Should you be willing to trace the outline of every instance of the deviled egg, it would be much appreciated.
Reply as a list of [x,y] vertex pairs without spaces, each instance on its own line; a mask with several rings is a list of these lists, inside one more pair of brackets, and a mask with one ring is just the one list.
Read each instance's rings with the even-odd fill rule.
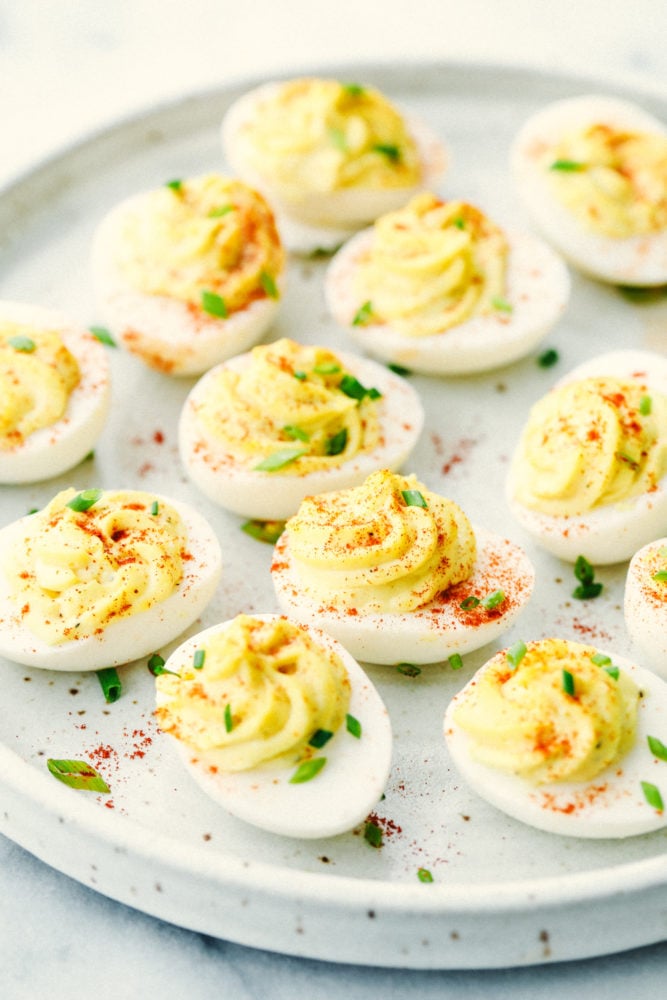
[[545,243],[526,232],[501,229],[476,207],[461,201],[444,201],[429,192],[416,195],[406,206],[380,217],[373,227],[355,235],[335,256],[326,272],[325,293],[330,312],[364,350],[378,358],[429,374],[457,375],[486,370],[513,362],[528,353],[560,318],[569,300],[570,282],[566,265]]
[[200,787],[234,816],[261,828],[289,837],[313,838],[337,835],[361,823],[382,797],[390,768],[392,748],[389,716],[376,689],[350,654],[335,640],[317,628],[298,624],[278,615],[241,615],[189,638],[169,658],[157,680],[157,723],[176,740],[183,762]]
[[200,615],[215,591],[221,571],[221,555],[217,538],[205,520],[187,504],[139,491],[67,490],[58,493],[43,510],[30,514],[0,530],[0,655],[18,663],[55,670],[88,671],[130,662],[177,637]]
[[446,154],[442,142],[420,122],[407,118],[375,87],[331,79],[301,78],[265,84],[243,95],[228,110],[222,124],[223,153],[237,175],[262,191],[277,212],[279,227],[288,247],[297,251],[335,248],[352,232],[405,202],[417,191],[436,184],[446,167]]
[[652,286],[667,283],[667,129],[664,124],[632,102],[601,95],[585,95],[552,103],[527,120],[513,144],[511,162],[517,193],[544,236],[580,270],[604,281],[632,286]]
[[183,406],[179,427],[179,449],[187,474],[210,499],[226,508],[254,519],[281,520],[293,514],[306,495],[360,484],[372,470],[382,467],[398,468],[407,458],[421,433],[424,416],[419,397],[407,381],[371,360],[304,345],[285,338],[266,346],[262,345],[209,371],[194,387]]
[[171,375],[197,375],[259,341],[277,314],[284,283],[285,257],[272,212],[262,196],[242,182],[214,173],[170,182],[159,188],[130,197],[114,208],[98,226],[93,243],[93,278],[100,314],[122,345],[151,367]]
[[593,564],[609,564],[629,559],[638,548],[663,533],[667,524],[667,358],[650,352],[627,350],[599,356],[577,367],[533,407],[514,455],[507,483],[508,502],[513,515],[541,546],[563,559],[574,562],[581,554]]
[[110,402],[110,382],[108,361],[104,349],[90,332],[78,327],[62,315],[51,310],[22,303],[0,301],[0,482],[6,484],[28,483],[55,477],[77,465],[93,448],[103,428]]
[[299,622],[316,623],[342,642],[357,659],[378,664],[432,663],[479,648],[509,629],[530,598],[534,582],[534,568],[519,546],[472,524],[457,504],[428,490],[413,476],[401,476],[382,469],[370,475],[360,487],[306,497],[276,544],[271,570],[280,609]]
[[459,772],[480,796],[519,821],[556,834],[590,838],[621,838],[667,827],[667,682],[630,661],[594,647],[562,639],[548,638],[527,643],[520,642],[492,657],[451,701],[445,713],[444,732],[449,752]]
[[638,650],[655,672],[667,679],[667,535],[647,544],[634,554],[630,562],[626,578],[624,600],[624,611],[626,628]]

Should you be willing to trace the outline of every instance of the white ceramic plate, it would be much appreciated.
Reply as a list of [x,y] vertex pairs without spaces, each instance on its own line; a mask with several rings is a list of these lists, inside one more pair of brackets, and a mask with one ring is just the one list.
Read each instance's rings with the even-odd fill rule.
[[[336,961],[425,968],[507,966],[597,955],[653,942],[666,936],[667,833],[623,841],[582,842],[539,833],[496,812],[464,787],[450,766],[441,737],[441,719],[449,698],[497,646],[466,656],[463,671],[433,665],[412,679],[386,667],[369,669],[389,708],[396,736],[393,772],[376,816],[385,833],[382,849],[371,848],[359,831],[320,842],[297,842],[254,830],[222,813],[188,778],[152,719],[153,682],[143,661],[124,669],[122,700],[106,706],[95,675],[42,673],[0,661],[0,830],[45,862],[117,900],[182,926],[266,949]],[[588,605],[572,600],[573,568],[538,552],[509,517],[502,495],[507,462],[530,403],[542,395],[557,376],[596,353],[625,345],[666,350],[667,299],[639,306],[615,290],[575,276],[571,308],[545,344],[560,351],[559,366],[543,370],[532,357],[490,375],[452,379],[412,378],[426,406],[426,428],[410,466],[428,485],[461,503],[473,520],[525,544],[539,571],[533,605],[503,642],[554,634],[589,640],[623,655],[635,656],[621,614],[625,566],[598,571],[606,591]],[[92,229],[110,206],[135,190],[221,166],[218,125],[228,103],[258,80],[246,86],[204,94],[111,127],[38,168],[0,195],[0,296],[59,308],[86,325],[96,322],[88,268]],[[58,481],[0,491],[2,524],[44,504],[57,489],[119,486],[160,491],[194,503],[218,529],[224,553],[224,579],[201,626],[239,613],[277,611],[269,578],[270,549],[240,532],[241,519],[217,509],[189,486],[178,464],[176,417],[193,380],[171,381],[116,350],[112,354],[115,405],[94,457]],[[639,100],[652,113],[667,118],[666,97],[524,70],[449,65],[420,68],[344,66],[340,78],[376,84],[439,131],[450,148],[452,163],[440,193],[477,202],[501,222],[516,222],[521,213],[508,183],[507,154],[512,135],[526,116],[548,101],[596,88]],[[325,314],[321,286],[323,261],[294,261],[289,290],[275,334],[352,350],[352,346]],[[48,775],[45,759],[87,757],[106,776],[113,793],[107,798],[70,790]],[[420,867],[431,870],[433,884],[418,881]]]

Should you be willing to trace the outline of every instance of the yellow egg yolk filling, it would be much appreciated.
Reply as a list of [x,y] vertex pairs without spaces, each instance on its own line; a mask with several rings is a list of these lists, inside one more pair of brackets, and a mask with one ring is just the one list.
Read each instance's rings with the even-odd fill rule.
[[653,490],[667,471],[667,397],[649,390],[640,382],[601,377],[571,382],[553,390],[533,407],[513,461],[512,474],[514,497],[522,505],[549,515],[579,515],[603,505],[619,502]]
[[471,758],[490,767],[521,776],[535,783],[590,780],[625,754],[634,743],[639,692],[633,681],[593,647],[565,640],[546,639],[530,643],[517,667],[506,652],[499,652],[465,693],[453,714],[454,721],[468,734]]
[[374,449],[380,442],[379,393],[371,387],[364,387],[347,373],[337,355],[323,348],[304,346],[285,338],[267,346],[258,346],[252,350],[250,364],[242,372],[223,367],[208,380],[206,394],[197,404],[197,420],[211,439],[219,443],[236,459],[253,469],[265,462],[268,470],[293,476],[340,465],[359,453]]
[[545,168],[549,170],[549,180],[558,199],[587,228],[601,235],[620,239],[667,230],[667,137],[657,134],[621,131],[604,124],[595,124],[563,138],[545,157]]
[[290,548],[305,595],[315,600],[364,613],[413,611],[427,604],[440,593],[470,576],[476,559],[476,542],[470,522],[456,504],[427,490],[414,476],[405,477],[382,470],[371,474],[360,487],[307,497],[286,526]]
[[227,629],[203,640],[200,655],[201,667],[189,666],[177,676],[166,673],[155,678],[159,696],[156,714],[160,727],[199,752],[204,752],[210,766],[226,772],[242,771],[270,762],[306,759],[315,753],[309,742],[319,729],[334,734],[343,723],[349,706],[350,684],[346,669],[338,656],[315,641],[305,629],[282,618],[266,621],[240,614]]
[[51,426],[61,419],[66,411],[71,393],[80,382],[80,370],[76,359],[65,345],[57,332],[38,329],[26,325],[0,321],[0,451],[20,447],[28,437],[36,431]]
[[478,209],[462,201],[443,202],[431,193],[416,195],[402,210],[386,214],[376,221],[371,246],[360,260],[355,276],[355,287],[360,303],[365,304],[364,319],[355,322],[387,323],[407,337],[421,337],[441,333],[477,315],[509,313],[505,279],[508,249],[504,234]]
[[352,187],[364,187],[376,189],[408,187],[419,182],[421,171],[416,147],[400,114],[382,94],[373,88],[342,84],[334,80],[304,78],[284,83],[262,98],[251,121],[245,124],[245,138],[256,169],[282,190],[284,195],[298,201],[303,192],[329,192]]
[[140,491],[106,491],[86,510],[75,510],[69,504],[98,491],[77,494],[71,489],[60,493],[42,510],[25,519],[2,568],[9,582],[12,602],[21,610],[21,621],[35,636],[52,645],[100,634],[114,621],[146,610],[166,599],[175,589],[183,575],[183,559],[186,554],[186,530],[178,513],[169,505]]
[[187,180],[172,182],[137,199],[123,220],[118,263],[130,283],[145,294],[167,296],[206,310],[221,318],[246,307],[256,299],[278,296],[277,280],[284,268],[284,253],[273,215],[263,197],[243,183],[213,173]]

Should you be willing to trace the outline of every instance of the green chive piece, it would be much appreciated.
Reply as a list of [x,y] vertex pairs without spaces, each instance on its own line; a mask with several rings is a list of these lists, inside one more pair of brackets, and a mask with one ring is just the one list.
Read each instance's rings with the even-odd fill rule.
[[294,440],[299,440],[303,442],[308,442],[310,439],[310,435],[296,425],[285,425],[282,429],[284,433]]
[[459,604],[460,608],[464,610],[468,610],[476,608],[481,602],[479,598],[473,595],[471,595],[466,598]]
[[152,675],[156,677],[165,674],[180,677],[179,673],[166,669],[165,668],[165,660],[159,653],[152,654],[147,663],[148,668]]
[[309,741],[309,745],[316,749],[320,749],[334,736],[333,732],[323,729],[318,729],[313,734]]
[[235,207],[233,204],[224,204],[226,205],[219,206],[212,209],[208,212],[208,218],[216,218],[221,217],[233,211]]
[[493,610],[505,601],[505,592],[499,589],[493,592],[485,598],[482,602],[483,607],[487,610]]
[[193,667],[198,670],[202,669],[204,665],[206,655],[206,651],[202,648],[198,648],[194,653],[193,660]]
[[559,360],[559,352],[552,348],[546,350],[539,355],[537,359],[538,365],[543,368],[549,368],[556,364]]
[[494,309],[501,312],[510,313],[513,311],[513,306],[504,297],[498,296],[492,297],[491,303]]
[[434,879],[432,874],[427,868],[420,867],[417,871],[417,876],[420,882],[425,883],[433,883]]
[[461,230],[465,230],[465,221],[462,217],[458,217],[453,220],[453,225],[457,228]]
[[646,416],[650,414],[652,410],[652,397],[648,395],[645,395],[641,397],[639,404],[639,410],[640,414]]
[[293,376],[297,379],[301,381],[305,381],[307,378],[307,373],[303,371],[294,371]]
[[365,92],[365,88],[359,84],[353,83],[342,83],[342,88],[346,94],[353,97],[362,96]]
[[667,285],[648,287],[619,285],[617,290],[628,300],[637,304],[648,304],[659,300],[667,294]]
[[581,162],[568,159],[557,159],[551,163],[549,169],[565,172],[574,172],[581,171],[586,169],[586,164]]
[[370,301],[366,301],[359,309],[352,320],[352,325],[367,325],[372,321],[373,311],[372,303]]
[[641,781],[641,785],[644,796],[648,804],[658,812],[661,813],[664,811],[664,805],[661,793],[655,785],[649,782]]
[[316,757],[302,762],[294,773],[289,779],[289,783],[304,783],[313,779],[322,769],[325,765],[327,761],[327,757]]
[[344,374],[338,386],[344,394],[351,398],[362,400],[366,395],[368,391],[355,377],[349,374]]
[[279,292],[275,280],[268,272],[262,271],[260,275],[260,283],[267,296],[274,299],[279,299]]
[[165,186],[178,194],[182,190],[183,184],[182,180],[178,179],[174,179],[169,181],[165,182]]
[[109,794],[111,789],[96,769],[86,761],[57,759],[48,758],[46,763],[49,771],[55,778],[72,788],[101,793]]
[[107,346],[116,347],[117,345],[110,331],[105,327],[93,325],[88,328],[90,333],[101,343]]
[[661,570],[652,575],[652,579],[657,582],[663,582],[667,581],[667,571]]
[[278,540],[283,532],[285,527],[285,521],[264,521],[251,519],[241,525],[241,529],[251,537],[259,541],[274,545]]
[[569,671],[563,668],[562,673],[562,686],[565,693],[573,697],[575,693],[575,683],[573,674]]
[[428,506],[421,492],[417,490],[411,489],[409,490],[401,491],[404,500],[407,506],[416,506],[426,509]]
[[156,500],[154,500],[151,505],[150,510],[150,514],[153,516],[157,516],[159,513],[159,502]]
[[344,130],[336,127],[330,127],[328,130],[328,134],[332,145],[342,152],[347,152],[348,150],[347,138]]
[[591,661],[596,665],[603,667],[609,665],[611,665],[612,661],[608,655],[601,653],[597,653],[590,657]]
[[321,375],[327,375],[336,374],[341,372],[341,366],[335,362],[328,362],[319,364],[313,367],[313,373]]
[[382,398],[382,394],[376,387],[372,387],[367,390],[367,394],[370,399],[375,400]]
[[279,450],[268,456],[253,468],[258,471],[265,471],[270,472],[278,470],[295,461],[306,453],[308,449],[302,448],[285,448]]
[[398,146],[394,144],[377,143],[371,148],[375,151],[386,157],[391,163],[398,163],[401,158],[401,152]]
[[654,756],[663,761],[667,761],[667,746],[659,738],[648,735],[647,738],[648,745],[651,752]]
[[224,720],[225,730],[228,734],[233,730],[233,721],[231,705],[227,703],[224,710]]
[[342,453],[346,448],[348,440],[348,433],[347,428],[343,427],[340,431],[330,437],[327,441],[325,447],[325,453],[330,456],[334,456]]
[[398,672],[405,676],[413,678],[419,676],[422,672],[420,667],[412,663],[403,662],[398,664],[396,668]]
[[608,675],[614,680],[618,680],[620,675],[620,671],[618,667],[614,665],[606,666],[603,668]]
[[362,726],[360,721],[355,717],[348,713],[346,716],[346,729],[352,736],[358,739],[361,738],[362,732]]
[[580,585],[572,592],[572,596],[578,599],[589,599],[597,597],[603,591],[603,584],[594,582],[595,570],[585,557],[581,555],[577,557],[574,568],[574,576],[580,581]]
[[383,841],[383,833],[381,827],[372,821],[366,821],[364,828],[364,838],[373,848],[381,848]]
[[201,305],[203,310],[214,317],[221,318],[227,318],[228,312],[224,299],[216,293],[208,290],[203,290],[201,294]]
[[404,377],[410,376],[413,373],[410,369],[399,364],[392,363],[388,363],[387,366],[388,369],[398,375]]
[[36,347],[35,341],[29,337],[21,335],[17,335],[9,338],[8,343],[16,350],[23,353],[31,353],[35,351]]
[[449,658],[449,664],[452,670],[458,670],[463,667],[463,663],[462,656],[458,653],[453,653]]
[[122,684],[116,668],[111,667],[97,670],[97,676],[105,698],[106,703],[111,703],[115,702],[121,697],[122,691]]
[[506,657],[508,661],[515,670],[517,668],[527,652],[527,646],[522,640],[518,640],[514,645],[507,650]]
[[91,508],[102,497],[102,490],[98,489],[85,490],[74,496],[65,506],[77,512],[84,512]]
[[31,508],[27,513],[28,515],[32,515],[38,512],[39,510],[39,508]]

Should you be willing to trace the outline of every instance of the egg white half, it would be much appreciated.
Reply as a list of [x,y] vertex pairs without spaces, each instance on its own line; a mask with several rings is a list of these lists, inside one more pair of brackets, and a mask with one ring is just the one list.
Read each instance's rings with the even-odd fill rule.
[[111,398],[109,365],[105,349],[90,332],[73,324],[69,319],[52,310],[19,302],[2,301],[0,305],[0,320],[56,332],[79,364],[80,382],[71,392],[64,415],[51,426],[39,429],[27,437],[19,446],[7,451],[0,449],[0,482],[4,484],[31,483],[55,477],[79,464],[94,447],[106,421]]
[[220,362],[241,352],[258,342],[276,317],[285,287],[285,270],[274,277],[278,295],[255,299],[242,309],[234,311],[224,318],[214,316],[181,300],[164,295],[147,294],[133,287],[116,261],[122,246],[125,219],[141,202],[145,195],[139,194],[125,200],[107,214],[97,228],[92,246],[92,265],[93,283],[99,314],[122,346],[152,368],[173,376],[192,376],[201,374]]
[[[667,549],[667,534],[665,536],[647,544],[634,554],[629,565],[625,584],[624,603],[624,612],[626,628],[636,646],[646,661],[656,673],[667,680],[667,583],[659,584],[659,593],[662,592],[662,601],[647,587],[648,561],[652,554]],[[660,560],[660,565],[667,568],[667,558]]]
[[213,596],[221,573],[221,551],[216,535],[205,519],[189,505],[169,498],[151,494],[174,508],[182,518],[187,532],[187,551],[190,558],[184,561],[182,579],[172,593],[164,600],[143,611],[113,620],[104,628],[103,633],[52,645],[37,637],[23,624],[21,613],[12,600],[9,584],[2,570],[9,549],[16,540],[20,540],[30,515],[8,525],[0,530],[0,655],[14,662],[40,668],[64,671],[90,671],[128,663],[151,653],[178,636],[196,620]]
[[444,719],[444,734],[450,755],[459,773],[481,797],[512,817],[542,830],[562,835],[589,838],[620,838],[649,832],[667,827],[667,812],[659,813],[647,803],[640,782],[649,782],[661,789],[663,800],[667,803],[667,763],[654,757],[648,746],[647,736],[652,735],[667,744],[667,684],[651,672],[607,651],[615,664],[627,673],[645,695],[639,700],[636,741],[628,753],[588,782],[556,782],[534,785],[520,777],[494,769],[473,760],[469,754],[469,735],[456,724],[453,713],[469,688],[490,665],[485,664],[448,705]]
[[[303,623],[316,623],[344,644],[358,660],[378,664],[396,664],[400,662],[424,664],[442,661],[454,653],[464,654],[486,645],[510,628],[530,599],[535,579],[534,568],[523,550],[517,544],[474,525],[478,553],[471,578],[457,585],[416,611],[401,613],[365,614],[361,611],[352,613],[337,608],[337,595],[333,592],[328,600],[316,601],[304,594],[298,566],[290,551],[289,530],[285,531],[276,544],[271,571],[279,606],[290,618]],[[481,601],[497,590],[503,590],[506,600],[493,610],[486,610],[482,603],[467,610],[460,608],[461,602],[472,595]]]
[[569,302],[570,280],[566,265],[544,242],[528,233],[515,230],[505,230],[509,248],[506,299],[512,311],[498,310],[491,314],[475,316],[456,326],[435,335],[409,337],[387,324],[354,324],[353,320],[362,303],[355,285],[355,276],[361,260],[368,252],[374,240],[373,228],[357,234],[335,255],[328,268],[325,280],[325,298],[331,314],[363,350],[385,361],[402,365],[414,371],[437,375],[460,375],[489,370],[512,362],[524,356],[538,344],[561,316]]
[[568,209],[558,201],[550,185],[548,173],[539,163],[546,149],[559,142],[563,135],[596,124],[606,124],[615,129],[665,134],[667,130],[661,122],[631,102],[594,94],[558,101],[543,108],[527,120],[516,137],[511,150],[511,169],[517,193],[532,220],[549,242],[582,271],[603,281],[634,286],[653,286],[667,283],[667,230],[623,239],[607,237],[587,230]]
[[[182,410],[179,425],[179,448],[182,461],[190,478],[206,496],[227,509],[251,518],[279,521],[293,515],[306,495],[358,486],[372,472],[380,468],[397,469],[408,458],[419,437],[424,423],[424,412],[418,394],[406,380],[371,360],[337,352],[345,371],[355,376],[364,386],[377,388],[383,395],[377,402],[382,437],[374,450],[357,454],[343,464],[299,475],[259,471],[247,467],[225,451],[223,444],[212,439],[197,420],[197,410],[209,382],[215,378],[217,368],[203,376],[190,393]],[[251,355],[247,353],[224,363],[224,367],[240,372],[251,363]]]
[[[579,515],[550,515],[522,506],[515,497],[512,473],[507,478],[507,499],[512,514],[527,532],[545,549],[563,560],[574,562],[581,555],[596,565],[608,565],[628,559],[642,546],[665,531],[667,524],[667,475],[660,480],[656,489],[613,504],[601,505]],[[573,369],[558,385],[594,376],[608,376],[626,379],[635,377],[646,383],[649,389],[667,395],[667,357],[645,351],[621,350],[601,355],[587,361]]]
[[[317,643],[339,655],[346,669],[352,687],[348,712],[361,724],[361,738],[353,737],[343,725],[316,755],[326,757],[327,763],[315,778],[305,783],[293,784],[289,781],[297,766],[269,763],[247,771],[228,773],[211,770],[211,762],[203,752],[199,752],[170,736],[188,772],[203,790],[231,814],[248,823],[282,836],[308,839],[333,836],[349,830],[364,820],[383,795],[391,765],[392,737],[389,715],[376,689],[354,658],[334,638],[315,627],[307,626],[309,634]],[[172,653],[164,666],[177,673],[191,665],[195,650],[210,636],[228,628],[231,622],[227,621],[212,627],[188,639]],[[273,620],[277,615],[262,614],[252,616],[263,620]],[[165,704],[166,696],[158,691],[158,704]]]

